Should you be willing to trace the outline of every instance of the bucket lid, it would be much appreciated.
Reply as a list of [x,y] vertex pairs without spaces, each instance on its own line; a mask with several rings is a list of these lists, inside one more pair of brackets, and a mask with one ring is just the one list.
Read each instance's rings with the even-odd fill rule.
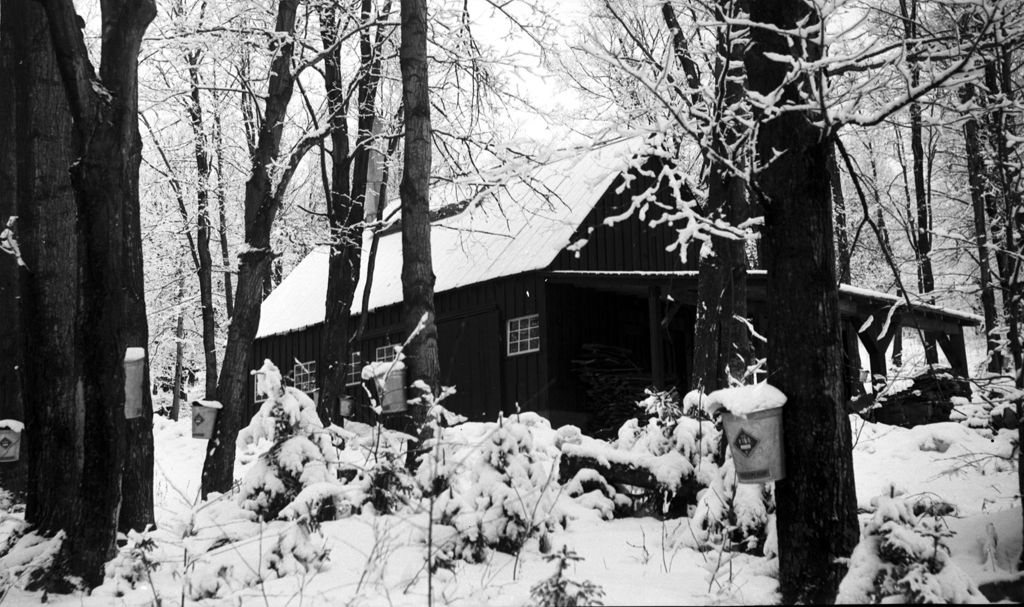
[[24,427],[24,423],[20,421],[11,419],[2,419],[0,422],[0,429],[4,429],[13,431],[19,433],[23,431]]
[[222,403],[218,401],[212,400],[194,400],[192,404],[194,406],[200,406],[212,409],[222,409],[223,407]]
[[130,347],[126,348],[124,362],[128,363],[131,362],[135,362],[143,360],[145,357],[145,349],[141,347]]

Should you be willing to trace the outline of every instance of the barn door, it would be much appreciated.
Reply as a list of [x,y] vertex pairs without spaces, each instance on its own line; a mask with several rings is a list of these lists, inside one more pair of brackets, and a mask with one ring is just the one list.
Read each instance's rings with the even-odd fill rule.
[[501,409],[501,346],[499,338],[500,326],[497,309],[493,309],[439,321],[438,329],[441,384],[445,386],[454,385],[458,391],[443,402],[446,408],[467,417],[471,421],[494,421]]

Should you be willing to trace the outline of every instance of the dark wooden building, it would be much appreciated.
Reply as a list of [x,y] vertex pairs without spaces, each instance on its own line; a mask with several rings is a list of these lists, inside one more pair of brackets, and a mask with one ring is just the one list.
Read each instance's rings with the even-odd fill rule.
[[[446,402],[447,407],[474,420],[494,419],[500,411],[533,410],[548,416],[554,424],[585,424],[593,413],[594,376],[606,374],[641,398],[644,386],[687,388],[692,360],[697,278],[695,252],[684,262],[678,251],[666,251],[678,239],[677,227],[664,223],[652,227],[630,210],[634,195],[645,187],[642,180],[623,181],[621,174],[628,151],[624,143],[546,165],[530,178],[433,223],[432,248],[437,280],[435,302],[443,385],[456,385],[457,393]],[[253,356],[254,367],[269,358],[301,388],[314,392],[326,292],[327,248],[322,246],[309,254],[265,301]],[[940,336],[951,367],[967,375],[962,327],[977,324],[977,317],[926,306],[889,310],[897,301],[895,297],[842,285],[840,292],[852,386],[861,368],[857,334],[865,344],[874,373],[885,373],[885,349],[900,325],[916,326]],[[402,343],[400,235],[395,231],[381,235],[368,309],[367,327],[352,356],[349,393],[363,399],[358,370],[365,363],[394,356],[393,345]],[[749,307],[754,325],[763,334],[766,311],[765,274],[754,270],[749,277]],[[359,315],[365,271],[352,312]],[[864,332],[859,332],[868,317],[877,318]],[[609,226],[609,218],[627,217]],[[601,373],[586,371],[597,364]],[[250,386],[250,403],[256,403]]]

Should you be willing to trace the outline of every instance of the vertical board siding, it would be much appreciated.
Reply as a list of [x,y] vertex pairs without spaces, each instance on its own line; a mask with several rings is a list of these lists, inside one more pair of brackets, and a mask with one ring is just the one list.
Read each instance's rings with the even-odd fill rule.
[[636,213],[613,226],[604,225],[605,218],[618,215],[630,207],[633,196],[642,190],[636,183],[621,193],[616,193],[617,182],[605,193],[575,232],[570,243],[586,237],[588,243],[577,251],[562,250],[549,269],[558,270],[650,271],[697,270],[696,253],[692,247],[686,263],[682,262],[678,251],[668,252],[665,247],[676,240],[677,230],[682,226],[663,223],[652,229],[648,224],[652,216],[642,221]]

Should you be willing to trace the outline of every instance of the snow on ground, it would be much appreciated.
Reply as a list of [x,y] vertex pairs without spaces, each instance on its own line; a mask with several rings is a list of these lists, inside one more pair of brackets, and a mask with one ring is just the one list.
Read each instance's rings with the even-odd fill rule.
[[[181,538],[205,516],[214,521],[218,503],[195,510],[206,441],[192,439],[187,409],[179,422],[157,416],[154,426],[156,453],[155,491],[158,529],[151,534],[158,547],[151,557],[160,565],[133,588],[107,583],[93,597],[48,597],[56,605],[150,605],[158,593],[164,603],[266,605],[426,605],[427,581],[425,566],[427,513],[380,516],[367,512],[322,524],[321,533],[330,558],[322,570],[280,577],[264,576],[265,583],[227,589],[225,599],[183,600],[183,578],[194,574],[201,565],[183,565],[191,557],[184,550],[202,537]],[[872,497],[895,488],[909,495],[928,494],[955,505],[958,511],[946,519],[957,535],[950,540],[953,560],[979,583],[1005,578],[1021,549],[1021,515],[1016,473],[1009,461],[1012,433],[978,431],[953,422],[908,429],[864,422],[855,416],[851,418],[859,506],[869,510]],[[775,559],[692,549],[678,538],[688,530],[687,519],[630,518],[605,521],[598,511],[581,508],[549,536],[553,549],[568,545],[584,559],[570,566],[566,575],[576,581],[590,580],[604,588],[604,604],[761,604],[778,602]],[[438,570],[430,581],[437,604],[516,606],[530,604],[530,587],[553,573],[555,564],[544,559],[536,538],[529,540],[518,558],[493,550],[482,563],[455,562],[454,571]],[[260,561],[267,545],[301,529],[299,522],[237,522],[254,534],[249,542],[209,550],[226,567],[256,575],[268,566]],[[38,602],[40,595],[14,590],[6,597],[8,605]],[[467,440],[486,436],[481,424],[465,424],[458,434]],[[238,475],[256,459],[252,453],[240,457]],[[365,434],[367,427],[350,423],[346,431]],[[211,574],[193,583],[221,583]],[[544,441],[554,446],[557,433],[549,430]]]

